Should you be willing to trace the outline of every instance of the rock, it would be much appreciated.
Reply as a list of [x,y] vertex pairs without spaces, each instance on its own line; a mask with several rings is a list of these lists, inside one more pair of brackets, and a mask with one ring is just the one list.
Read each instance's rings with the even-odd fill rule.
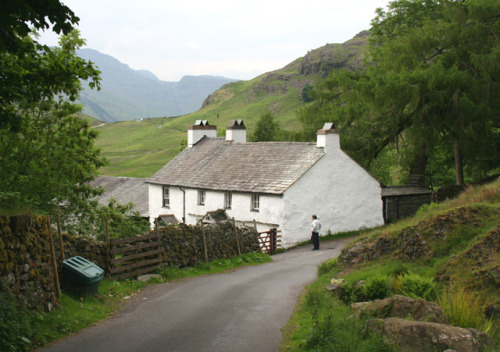
[[398,351],[405,352],[440,351],[451,349],[457,352],[479,352],[489,348],[493,348],[494,344],[492,339],[482,332],[472,328],[466,329],[443,324],[429,322],[413,321],[397,318],[389,318],[382,320],[378,319],[370,322],[367,326],[382,332],[388,343],[397,348]]
[[342,298],[343,290],[340,283],[334,283],[326,287],[327,290],[334,293],[340,300],[341,296]]
[[381,300],[377,300],[370,302],[353,303],[351,306],[355,314],[364,315],[380,318],[385,318],[392,317],[404,319],[410,317],[415,320],[421,320],[439,323],[448,324],[448,320],[441,308],[437,304],[420,299],[416,300],[402,295],[397,295]]

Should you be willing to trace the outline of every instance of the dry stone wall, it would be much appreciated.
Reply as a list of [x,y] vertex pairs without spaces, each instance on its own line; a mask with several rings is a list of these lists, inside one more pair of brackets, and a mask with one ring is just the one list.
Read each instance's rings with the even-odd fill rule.
[[20,302],[29,307],[50,310],[56,302],[53,270],[50,264],[50,237],[47,218],[29,215],[12,217],[0,216],[0,286],[2,290],[9,290],[16,295]]

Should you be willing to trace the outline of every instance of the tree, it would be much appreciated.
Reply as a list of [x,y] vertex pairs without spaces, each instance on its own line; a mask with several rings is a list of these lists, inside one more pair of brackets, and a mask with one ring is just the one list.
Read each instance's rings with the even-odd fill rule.
[[261,141],[275,141],[279,140],[279,135],[280,131],[279,124],[274,121],[274,117],[270,111],[266,111],[260,115],[256,128],[252,136],[252,141],[256,142]]
[[[46,30],[52,25],[52,29],[55,33],[69,35],[73,29],[73,25],[77,24],[79,20],[72,11],[58,0],[2,0],[0,4],[0,53],[1,57],[0,76],[0,128],[17,129],[20,122],[17,117],[15,105],[17,101],[30,95],[32,100],[41,100],[49,87],[51,87],[53,94],[68,94],[69,99],[75,100],[75,90],[68,91],[69,82],[74,78],[72,71],[73,67],[60,66],[58,73],[53,70],[48,72],[45,67],[39,67],[40,52],[50,52],[49,48],[38,43],[35,36],[31,36],[32,30]],[[92,79],[89,84],[93,85],[95,83]]]
[[[0,53],[0,69],[25,82],[15,87],[21,89],[10,97],[10,103],[6,100],[2,100],[2,109],[14,115],[16,123],[0,127],[0,209],[22,208],[37,211],[51,211],[63,204],[67,204],[66,210],[85,207],[87,199],[95,195],[97,191],[87,184],[95,175],[99,167],[105,165],[105,160],[93,145],[98,133],[90,127],[87,122],[73,115],[81,109],[80,105],[70,102],[77,98],[81,88],[80,79],[89,79],[93,85],[99,84],[99,72],[92,63],[76,57],[75,50],[84,43],[76,30],[66,36],[62,36],[58,48],[43,48],[29,55],[5,52]],[[33,45],[32,38],[28,36],[22,39],[29,45]],[[2,87],[2,93],[10,87]]]
[[499,38],[500,26],[500,5],[497,1],[489,0],[464,1],[458,0],[431,1],[427,0],[398,0],[390,3],[387,11],[378,8],[377,16],[372,22],[370,56],[365,69],[361,71],[336,73],[327,79],[318,89],[319,100],[311,109],[302,113],[302,120],[309,120],[313,111],[317,113],[313,120],[324,120],[326,112],[333,115],[339,128],[348,136],[345,144],[359,159],[369,162],[379,155],[391,142],[403,145],[411,174],[422,174],[426,168],[429,157],[438,145],[444,151],[443,143],[453,145],[457,168],[457,183],[464,182],[461,176],[461,160],[471,173],[482,174],[500,161],[497,147],[499,138],[500,52]]
[[52,30],[59,34],[66,34],[70,33],[74,25],[79,22],[79,18],[66,6],[58,0],[46,0],[42,1],[36,0],[2,0],[0,3],[0,52],[6,51],[16,53],[26,48],[26,43],[22,40],[31,33],[33,27],[36,30],[46,30],[53,26]]
[[110,238],[114,239],[132,237],[147,233],[150,229],[150,224],[148,220],[141,218],[140,213],[134,209],[134,203],[120,204],[113,197],[107,205],[102,205],[95,201],[90,202],[84,213],[78,214],[78,221],[67,217],[63,225],[66,231],[72,235],[78,236],[83,235],[89,236],[101,241],[106,240],[106,217],[108,220],[108,229]]

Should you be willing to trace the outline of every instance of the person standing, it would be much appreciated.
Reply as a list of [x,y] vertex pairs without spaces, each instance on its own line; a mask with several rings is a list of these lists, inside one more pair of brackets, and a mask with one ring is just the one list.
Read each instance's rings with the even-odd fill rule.
[[311,241],[313,245],[313,251],[315,250],[319,250],[319,231],[321,228],[321,224],[316,215],[312,215],[311,232]]

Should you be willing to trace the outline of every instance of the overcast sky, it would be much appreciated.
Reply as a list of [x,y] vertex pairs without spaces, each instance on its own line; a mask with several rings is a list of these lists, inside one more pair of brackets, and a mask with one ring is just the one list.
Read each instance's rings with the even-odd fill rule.
[[[378,7],[385,7],[390,0],[253,0],[244,2],[221,0],[61,0],[80,17],[79,29],[83,38],[87,40],[87,47],[112,56],[134,69],[143,69],[151,71],[159,78],[166,81],[179,81],[183,75],[215,75],[244,80],[251,79],[263,73],[278,69],[307,53],[328,43],[343,43],[364,29],[368,29]],[[58,38],[50,33],[44,33],[41,42],[56,46]]]

